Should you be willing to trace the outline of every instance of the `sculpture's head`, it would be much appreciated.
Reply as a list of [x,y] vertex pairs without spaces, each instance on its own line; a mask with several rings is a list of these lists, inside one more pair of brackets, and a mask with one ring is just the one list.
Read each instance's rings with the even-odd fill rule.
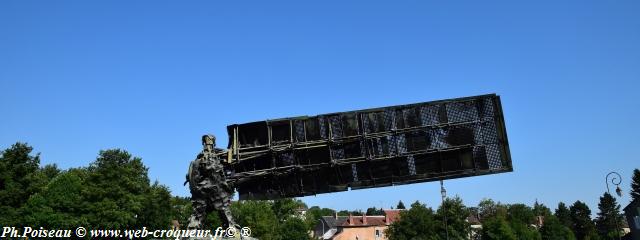
[[202,136],[202,143],[205,148],[209,146],[213,147],[211,148],[215,147],[216,142],[215,144],[216,139],[214,135],[210,134],[207,134]]

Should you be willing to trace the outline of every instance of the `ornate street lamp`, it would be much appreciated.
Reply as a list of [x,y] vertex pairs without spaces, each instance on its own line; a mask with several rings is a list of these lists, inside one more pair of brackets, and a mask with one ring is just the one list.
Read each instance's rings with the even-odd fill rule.
[[[619,198],[620,197],[622,196],[622,191],[619,186],[621,182],[621,175],[618,173],[614,171],[607,174],[605,179],[607,188],[607,192],[610,196],[609,182],[616,186],[616,187],[615,191]],[[616,224],[616,232],[619,240],[621,239],[620,232],[620,230],[618,220],[618,216],[614,216],[614,220]],[[614,175],[612,178],[608,178],[613,174]]]
[[448,228],[447,217],[446,204],[445,206],[446,191],[443,184],[443,180],[440,180],[441,190],[442,202],[443,212],[443,216],[445,229],[446,235],[446,239],[449,240]]

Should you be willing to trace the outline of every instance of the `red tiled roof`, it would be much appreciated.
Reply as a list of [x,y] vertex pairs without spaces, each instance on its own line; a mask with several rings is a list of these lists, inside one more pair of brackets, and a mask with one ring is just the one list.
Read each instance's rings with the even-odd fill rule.
[[[353,216],[345,217],[344,216],[345,220],[337,225],[339,226],[346,227],[369,226],[383,226],[388,225],[396,221],[400,218],[400,212],[403,210],[383,210],[386,216]],[[364,217],[366,221],[362,221]]]
[[344,227],[365,226],[382,226],[386,225],[385,222],[385,217],[383,216],[365,216],[366,218],[367,223],[365,225],[363,222],[363,216],[351,216],[345,221],[340,225]]
[[385,214],[386,217],[389,218],[389,223],[392,223],[398,220],[400,216],[400,212],[404,210],[398,209],[392,209],[390,210],[383,210]]

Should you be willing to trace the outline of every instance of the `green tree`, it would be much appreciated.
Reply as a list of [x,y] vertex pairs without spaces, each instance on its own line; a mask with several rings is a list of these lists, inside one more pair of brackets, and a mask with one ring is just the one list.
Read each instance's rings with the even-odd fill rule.
[[290,239],[295,240],[305,240],[310,239],[307,226],[303,220],[297,217],[288,217],[284,222],[280,224],[279,231],[280,239],[286,240]]
[[385,232],[390,240],[428,240],[437,239],[438,231],[437,231],[439,223],[435,218],[433,210],[420,203],[417,201],[412,204],[410,209],[405,211],[400,212],[400,218],[389,226]]
[[517,222],[511,222],[509,223],[511,227],[511,228],[516,235],[518,240],[537,240],[541,239],[540,233],[532,226],[531,225],[515,221]]
[[598,239],[598,235],[594,224],[591,218],[591,211],[588,206],[584,203],[580,201],[576,201],[570,208],[571,220],[573,224],[572,226],[572,230],[578,240],[589,240]]
[[517,238],[510,226],[504,218],[500,216],[495,217],[487,218],[483,224],[482,233],[482,240],[517,240]]
[[532,209],[528,206],[524,204],[513,204],[508,206],[508,216],[507,221],[508,219],[511,223],[515,221],[527,224],[533,224],[535,220],[535,215]]
[[337,215],[340,216],[348,216],[353,213],[350,212],[352,211],[345,210],[341,210],[337,212]]
[[396,209],[406,209],[405,205],[404,204],[400,199],[396,207]]
[[598,205],[599,211],[597,215],[596,222],[596,227],[602,239],[616,239],[622,235],[620,226],[622,226],[623,219],[620,213],[620,206],[617,202],[615,198],[611,195],[609,193],[605,192],[601,198],[600,196],[600,201]]
[[[188,218],[189,218],[192,212],[192,207],[190,198],[188,197],[173,196],[171,199],[171,220],[177,220],[180,224],[183,229],[187,226],[188,222]],[[211,227],[210,229],[216,229]]]
[[575,236],[569,228],[561,223],[558,218],[553,215],[545,216],[544,225],[540,229],[540,233],[542,240],[575,240]]
[[364,214],[364,212],[363,211],[358,209],[359,210],[351,210],[353,211],[346,210],[342,210],[337,213],[339,217],[340,216],[350,216],[348,215],[359,216]]
[[137,224],[153,229],[169,229],[172,220],[171,203],[171,194],[169,190],[166,186],[160,184],[156,181],[153,185],[146,190],[141,212],[136,218]]
[[0,213],[0,225],[5,226],[12,226],[21,227],[22,225],[20,209],[29,198],[33,194],[40,191],[43,186],[43,182],[38,176],[37,172],[39,168],[40,159],[39,154],[31,155],[33,148],[24,143],[19,142],[12,145],[11,147],[0,152]]
[[571,218],[571,214],[569,209],[563,202],[559,202],[554,214],[555,216],[561,224],[569,228],[573,227],[573,223]]
[[300,208],[306,208],[306,204],[299,200],[291,198],[286,198],[272,201],[271,207],[278,221],[278,239],[309,239],[308,231],[311,229],[304,219],[297,215],[296,210]]
[[498,203],[495,202],[491,199],[482,199],[479,203],[477,208],[478,214],[480,218],[479,220],[484,221],[485,219],[489,219],[495,217],[499,217],[506,218],[507,214],[507,206],[504,205],[498,202]]
[[[217,211],[213,210],[209,211],[211,212],[207,212],[207,215],[203,222],[203,225],[205,229],[215,229],[223,226],[223,223],[220,215]],[[188,220],[186,223],[188,224]]]
[[[127,227],[141,227],[149,224],[168,226],[170,222],[163,223],[157,222],[146,222],[157,217],[159,221],[166,221],[171,210],[167,195],[168,190],[156,185],[155,189],[150,186],[147,169],[140,158],[134,157],[126,151],[118,149],[100,151],[95,161],[89,165],[86,181],[87,190],[85,196],[88,206],[87,219],[91,228],[102,228],[121,229]],[[151,198],[160,197],[167,203],[159,203]]]
[[632,199],[630,200],[634,201],[640,199],[640,169],[634,169],[633,173],[631,186],[631,190],[630,194]]
[[271,206],[273,211],[280,222],[284,222],[288,217],[295,215],[295,212],[298,207],[302,207],[303,203],[298,200],[291,198],[283,198],[285,199],[280,199],[274,200]]
[[366,214],[367,216],[384,215],[384,212],[382,208],[378,208],[380,209],[373,207],[371,207],[366,210]]
[[279,239],[278,230],[278,219],[272,209],[272,203],[268,201],[251,201],[247,200],[243,201],[234,202],[231,206],[232,213],[238,224],[244,227],[251,227],[252,237],[254,237],[263,240],[268,240]]
[[[456,196],[455,198],[446,198],[442,205],[438,209],[436,215],[436,219],[442,222],[444,219],[445,214],[446,216],[446,223],[448,234],[450,239],[465,239],[469,235],[471,230],[470,225],[467,219],[470,213],[469,209],[464,205],[460,197]],[[444,224],[437,224],[439,227],[439,234],[441,239],[446,239],[446,232],[444,229]]]
[[51,181],[48,184],[44,190],[31,196],[26,203],[23,209],[24,219],[24,224],[31,226],[35,226],[49,228],[56,228],[71,229],[80,226],[87,226],[87,221],[86,217],[87,209],[87,203],[83,193],[87,191],[85,184],[85,180],[87,173],[85,169],[72,169],[60,174]]
[[552,213],[551,210],[543,204],[540,203],[536,200],[533,207],[533,212],[535,216],[541,216],[546,217],[553,214]]
[[535,221],[535,215],[533,209],[528,206],[524,204],[513,204],[508,206],[508,214],[507,219],[513,231],[516,235],[518,239],[525,240],[530,240],[540,239],[540,235],[535,228],[531,226]]
[[169,227],[172,218],[171,203],[171,195],[168,188],[157,183],[150,187],[146,169],[140,158],[135,158],[121,149],[101,151],[98,157],[89,167],[60,171],[55,164],[39,167],[40,159],[38,155],[31,155],[32,147],[22,143],[16,143],[10,148],[0,152],[0,221],[0,225],[19,226],[25,225],[52,228],[70,228],[80,226],[92,228],[104,228],[147,227],[160,229]]
[[305,220],[309,229],[313,229],[319,222],[319,218],[320,219],[324,216],[333,216],[335,212],[334,210],[327,208],[321,208],[317,206],[311,206],[307,211],[305,216]]

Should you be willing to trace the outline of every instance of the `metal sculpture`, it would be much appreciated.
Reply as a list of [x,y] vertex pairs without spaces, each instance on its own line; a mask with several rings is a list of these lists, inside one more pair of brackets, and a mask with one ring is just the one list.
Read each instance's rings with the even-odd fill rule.
[[194,215],[190,227],[197,227],[205,209],[216,209],[228,224],[235,225],[228,211],[228,203],[234,189],[239,192],[240,199],[275,199],[289,197],[297,197],[356,189],[371,188],[500,173],[513,171],[500,99],[496,94],[478,96],[355,111],[262,121],[228,126],[229,144],[226,150],[214,148],[207,142],[203,151],[192,165],[188,178],[194,199]]

